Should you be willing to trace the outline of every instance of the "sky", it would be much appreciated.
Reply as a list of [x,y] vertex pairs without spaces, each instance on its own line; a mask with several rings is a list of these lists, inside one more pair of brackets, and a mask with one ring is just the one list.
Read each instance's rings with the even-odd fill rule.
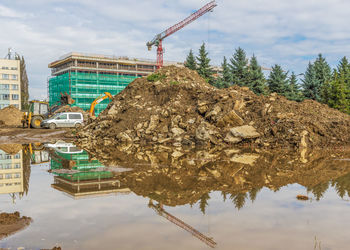
[[[185,0],[171,1],[159,0],[129,1],[113,0],[0,0],[0,57],[5,57],[9,47],[25,58],[30,85],[30,99],[44,99],[47,94],[47,80],[50,75],[48,64],[69,52],[77,52],[156,59],[156,50],[148,51],[146,45],[155,35],[183,19],[210,1],[208,0]],[[270,67],[275,64],[280,64],[285,71],[293,71],[297,74],[304,72],[309,61],[314,60],[319,53],[323,54],[331,66],[335,67],[343,56],[348,56],[350,49],[350,32],[349,17],[350,1],[342,0],[233,0],[216,0],[218,5],[213,12],[201,17],[181,30],[164,40],[163,45],[165,49],[164,59],[170,61],[184,61],[191,48],[196,54],[201,44],[205,42],[213,65],[220,65],[224,56],[230,58],[237,47],[242,47],[250,58],[254,53],[263,67]]]

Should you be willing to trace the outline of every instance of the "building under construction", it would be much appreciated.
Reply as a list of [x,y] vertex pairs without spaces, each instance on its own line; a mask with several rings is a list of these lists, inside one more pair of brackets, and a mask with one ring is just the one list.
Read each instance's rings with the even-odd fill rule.
[[[71,106],[77,106],[85,110],[89,109],[91,104],[94,100],[105,92],[109,92],[113,95],[117,94],[123,90],[126,86],[136,78],[148,75],[156,70],[156,61],[141,59],[131,59],[127,57],[121,57],[87,54],[77,53],[73,52],[63,56],[56,61],[49,64],[49,68],[51,68],[51,76],[48,81],[48,94],[50,106],[57,104],[60,100],[61,94],[68,93],[76,102]],[[108,99],[96,106],[95,112],[97,115],[106,108],[108,104]],[[178,63],[165,63],[169,65]]]

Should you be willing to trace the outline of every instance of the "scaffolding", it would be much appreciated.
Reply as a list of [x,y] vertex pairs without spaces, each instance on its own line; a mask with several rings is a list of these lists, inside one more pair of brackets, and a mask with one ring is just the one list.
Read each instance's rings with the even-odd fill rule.
[[[120,93],[126,86],[138,77],[129,75],[115,74],[89,73],[85,73],[73,71],[69,71],[69,72],[53,77],[49,79],[49,105],[52,106],[56,104],[60,101],[61,93],[66,93],[71,95],[75,102],[72,106],[76,106],[81,108],[84,110],[88,110],[91,104],[94,100],[105,92],[109,92],[113,95]],[[97,115],[107,107],[109,100],[105,100],[97,105],[94,113]]]

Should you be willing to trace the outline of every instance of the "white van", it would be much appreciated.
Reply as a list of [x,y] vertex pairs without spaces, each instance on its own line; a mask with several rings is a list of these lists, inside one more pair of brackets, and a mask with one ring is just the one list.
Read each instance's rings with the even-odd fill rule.
[[58,128],[71,127],[75,127],[77,128],[82,126],[84,121],[83,114],[79,112],[65,112],[63,113],[59,113],[45,120],[43,120],[42,125],[44,127],[52,129]]

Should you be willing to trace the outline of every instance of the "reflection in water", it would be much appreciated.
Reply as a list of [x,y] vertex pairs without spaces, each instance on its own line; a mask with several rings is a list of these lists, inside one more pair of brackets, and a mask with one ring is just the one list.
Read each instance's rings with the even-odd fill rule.
[[[265,223],[264,218],[257,217],[260,212],[250,207],[246,210],[248,200],[254,202],[259,196],[263,197],[263,189],[268,189],[276,192],[290,184],[299,184],[305,187],[305,191],[314,196],[313,201],[321,201],[326,191],[333,188],[341,199],[346,199],[350,193],[350,162],[343,159],[350,159],[350,151],[336,152],[315,151],[311,152],[265,152],[257,150],[250,151],[233,149],[220,152],[190,151],[182,154],[173,152],[166,148],[159,148],[155,151],[133,152],[120,152],[112,156],[106,155],[91,155],[70,143],[58,142],[54,144],[36,145],[21,145],[19,151],[11,155],[10,148],[1,147],[0,166],[2,172],[11,171],[12,176],[20,171],[22,177],[10,179],[0,179],[1,185],[8,180],[19,183],[21,178],[21,185],[15,186],[17,191],[5,189],[12,186],[0,186],[0,192],[15,194],[20,197],[27,193],[29,188],[30,163],[33,167],[37,164],[49,162],[49,171],[54,177],[49,183],[53,189],[50,195],[55,198],[57,194],[63,193],[74,199],[85,198],[84,200],[75,201],[69,198],[77,206],[82,205],[86,213],[94,213],[88,209],[97,200],[91,199],[91,204],[87,198],[100,197],[97,201],[104,200],[103,196],[115,194],[131,194],[123,197],[133,197],[133,193],[140,197],[145,197],[142,203],[146,209],[151,208],[159,215],[181,228],[211,247],[222,246],[225,240],[221,238],[219,233],[214,234],[215,240],[198,225],[198,221],[191,220],[178,210],[172,211],[175,207],[187,205],[193,206],[192,210],[198,206],[203,215],[214,210],[216,218],[228,215],[224,204],[217,202],[218,198],[224,201],[229,201],[228,205],[244,211],[251,211],[247,214]],[[246,218],[243,211],[234,214],[241,218]],[[289,204],[289,200],[281,200],[281,204]],[[232,228],[226,226],[226,231],[231,232]],[[17,159],[20,164],[20,168],[15,168],[17,163]],[[109,216],[101,213],[101,219]],[[295,199],[295,204],[304,204]],[[72,218],[73,223],[80,218]],[[53,178],[46,174],[44,178]],[[30,185],[41,185],[36,182]],[[152,225],[153,219],[147,222]],[[71,213],[73,208],[65,212]],[[60,203],[54,205],[60,208]],[[219,204],[216,208],[213,204]]]

